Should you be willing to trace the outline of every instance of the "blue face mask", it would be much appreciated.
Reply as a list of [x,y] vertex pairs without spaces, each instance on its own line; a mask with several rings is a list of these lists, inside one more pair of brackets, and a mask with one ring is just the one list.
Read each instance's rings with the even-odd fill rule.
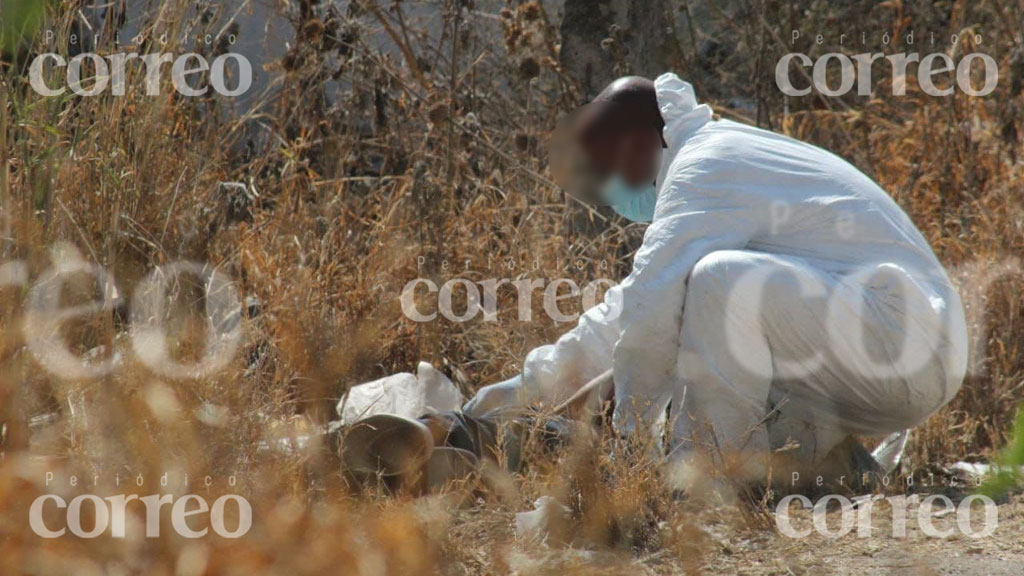
[[657,197],[657,187],[653,184],[636,187],[629,185],[619,174],[614,174],[606,180],[601,189],[602,198],[621,216],[635,222],[652,222],[654,215]]

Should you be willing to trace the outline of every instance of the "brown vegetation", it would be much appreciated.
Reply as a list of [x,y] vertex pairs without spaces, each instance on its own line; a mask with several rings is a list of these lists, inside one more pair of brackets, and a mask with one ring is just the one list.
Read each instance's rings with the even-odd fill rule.
[[[206,262],[234,279],[242,296],[252,298],[243,349],[225,371],[199,380],[167,380],[145,369],[126,344],[124,307],[109,309],[66,326],[67,341],[103,356],[122,353],[124,364],[103,378],[70,382],[49,375],[26,350],[23,321],[29,285],[0,290],[0,419],[4,427],[0,473],[0,573],[272,573],[616,573],[637,569],[665,572],[700,568],[730,547],[762,547],[772,537],[755,510],[732,521],[698,498],[673,503],[656,473],[620,454],[616,460],[582,448],[556,463],[538,464],[519,476],[492,469],[483,483],[442,498],[414,502],[401,495],[354,496],[317,446],[287,454],[258,449],[270,439],[300,436],[325,423],[346,387],[430,361],[466,392],[515,374],[529,349],[552,340],[569,326],[516,320],[514,291],[501,292],[499,321],[413,323],[401,313],[397,295],[412,278],[572,278],[579,283],[626,276],[643,228],[571,202],[547,180],[544,144],[553,124],[580,99],[571,74],[559,65],[557,21],[536,3],[512,1],[497,15],[463,0],[430,3],[440,27],[422,30],[406,18],[407,3],[360,0],[332,6],[305,0],[278,3],[296,31],[283,58],[265,64],[270,87],[245,111],[226,98],[146,97],[140,72],[129,74],[127,96],[42,98],[27,87],[25,54],[9,54],[0,71],[0,200],[9,229],[0,240],[0,259],[26,261],[31,285],[51,266],[51,250],[64,241],[112,274],[125,298],[154,267],[178,260]],[[957,278],[973,321],[973,374],[956,400],[914,433],[909,466],[923,468],[962,459],[985,458],[1004,443],[1024,386],[1024,282],[1013,259],[1024,256],[1024,195],[1021,8],[1015,0],[840,7],[823,1],[798,8],[772,1],[746,3],[728,14],[709,2],[704,31],[678,30],[679,70],[721,114],[772,128],[833,150],[869,173],[904,207]],[[771,78],[793,27],[808,35],[846,27],[853,33],[980,32],[1002,72],[997,93],[986,98],[927,96],[911,83],[905,96],[892,96],[888,78],[879,77],[872,97],[782,99]],[[231,475],[254,506],[254,528],[244,539],[40,539],[27,528],[28,505],[43,492],[45,471],[66,477],[99,478],[98,492],[152,494],[161,475],[188,473],[198,493],[222,494]],[[570,503],[575,524],[562,537],[590,551],[573,556],[514,541],[510,516],[546,493]],[[213,20],[187,0],[164,0],[152,29],[177,37],[221,30],[231,9]],[[204,342],[200,324],[179,319],[173,353],[179,360],[196,359]],[[66,42],[80,1],[66,0],[52,4],[50,26]],[[69,303],[96,299],[97,289],[86,279],[66,289]],[[166,51],[216,53],[226,48],[173,41]],[[937,48],[960,54],[976,49],[967,33],[956,45]],[[1008,266],[1012,273],[989,284],[984,279]],[[177,305],[187,310],[189,291],[181,289]],[[849,52],[882,51],[876,43]],[[209,490],[194,479],[212,476]]]

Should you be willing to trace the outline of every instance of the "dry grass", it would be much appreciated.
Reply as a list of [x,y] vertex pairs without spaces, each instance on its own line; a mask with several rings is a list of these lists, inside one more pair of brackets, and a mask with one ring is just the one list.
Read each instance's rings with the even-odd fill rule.
[[[48,375],[25,349],[23,317],[29,287],[0,290],[0,420],[4,425],[0,482],[0,573],[284,574],[555,573],[679,572],[713,567],[725,554],[768,549],[771,533],[756,516],[737,516],[731,505],[696,495],[681,503],[671,499],[659,474],[634,459],[589,446],[516,475],[493,469],[473,488],[415,502],[405,495],[354,495],[316,446],[289,455],[257,450],[261,440],[299,435],[328,420],[335,400],[352,384],[411,368],[422,358],[444,369],[465,392],[516,373],[526,352],[568,328],[546,320],[536,297],[533,323],[516,321],[514,291],[501,291],[499,321],[413,323],[402,316],[397,296],[411,278],[572,278],[582,285],[595,278],[623,278],[643,228],[572,204],[545,179],[544,141],[556,118],[579,100],[557,59],[557,30],[535,4],[511,2],[498,23],[460,2],[438,2],[445,32],[430,35],[407,22],[402,6],[364,0],[325,12],[306,1],[280,3],[297,31],[285,57],[267,65],[272,87],[247,114],[218,98],[146,97],[138,74],[129,76],[127,96],[41,98],[28,89],[21,61],[8,54],[0,76],[0,197],[11,232],[0,241],[2,261],[24,260],[33,281],[51,266],[50,249],[65,241],[113,274],[122,295],[129,295],[150,269],[177,260],[206,261],[234,279],[241,294],[259,301],[259,314],[247,318],[244,348],[223,372],[197,380],[163,379],[144,368],[124,343],[125,309],[117,308],[70,324],[65,337],[79,350],[119,350],[125,363],[107,377],[70,382]],[[1003,444],[1024,384],[1024,281],[1017,272],[987,286],[978,280],[1024,253],[1024,169],[1021,160],[1020,10],[987,1],[942,3],[926,8],[848,8],[854,16],[761,3],[732,17],[713,13],[713,23],[734,46],[717,56],[698,56],[682,34],[685,73],[725,115],[747,117],[838,152],[878,180],[911,215],[961,285],[974,331],[973,374],[956,400],[917,431],[910,446],[913,467],[986,456]],[[928,97],[911,85],[906,97],[892,97],[883,78],[874,97],[827,108],[814,98],[783,104],[770,82],[776,56],[789,50],[761,32],[758,21],[784,36],[794,21],[805,31],[824,30],[846,17],[868,31],[982,29],[1004,73],[997,94],[985,99]],[[45,471],[100,480],[96,492],[152,494],[162,473],[188,474],[199,494],[222,495],[230,475],[253,505],[254,527],[244,539],[40,539],[27,528],[28,506],[37,495],[55,490],[43,485]],[[576,553],[515,541],[511,517],[543,493],[557,495],[574,510],[570,524],[551,538],[574,543]],[[201,19],[186,0],[164,0],[158,29],[194,35],[223,25]],[[181,320],[173,352],[179,360],[195,359],[204,341],[200,330]],[[51,27],[64,39],[71,33],[73,0],[53,3]],[[254,199],[243,211],[229,209],[221,182],[242,182]],[[83,279],[66,291],[68,302],[97,298],[96,288]],[[752,107],[729,109],[736,93],[752,98]],[[142,474],[144,487],[111,485]],[[29,418],[47,414],[53,419],[30,429]],[[212,476],[208,490],[194,479]]]

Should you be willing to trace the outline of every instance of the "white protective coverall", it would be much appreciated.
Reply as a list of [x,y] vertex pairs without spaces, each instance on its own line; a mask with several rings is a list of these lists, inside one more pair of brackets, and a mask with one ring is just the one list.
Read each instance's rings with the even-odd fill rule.
[[815,462],[849,434],[883,435],[913,427],[951,399],[959,389],[967,366],[967,336],[961,301],[929,245],[902,210],[876,183],[844,160],[820,148],[737,122],[713,119],[710,107],[698,104],[691,85],[668,73],[654,82],[668,147],[657,180],[659,189],[655,215],[636,254],[631,274],[553,345],[542,346],[529,353],[519,378],[483,388],[464,409],[473,416],[492,415],[538,401],[554,403],[613,366],[616,402],[614,424],[619,433],[629,433],[638,421],[656,422],[672,401],[672,449],[677,456],[692,453],[692,439],[711,438],[720,449],[750,453],[750,474],[759,475],[768,450],[798,441],[798,457]]

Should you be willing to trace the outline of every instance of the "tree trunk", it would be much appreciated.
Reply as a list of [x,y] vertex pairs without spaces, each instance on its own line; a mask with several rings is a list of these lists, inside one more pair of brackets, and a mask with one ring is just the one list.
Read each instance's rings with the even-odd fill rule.
[[627,75],[638,75],[653,78],[670,69],[675,62],[678,50],[665,0],[566,0],[561,28],[562,43],[560,57],[562,67],[579,83],[582,98],[589,100],[614,79]]

